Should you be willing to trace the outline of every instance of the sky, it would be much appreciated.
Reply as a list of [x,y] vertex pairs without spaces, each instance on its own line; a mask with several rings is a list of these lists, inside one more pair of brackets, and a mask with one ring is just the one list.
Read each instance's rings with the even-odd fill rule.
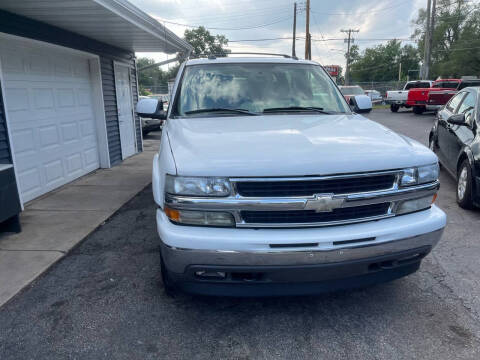
[[[228,48],[234,52],[239,51],[282,53],[291,54],[292,45],[293,7],[295,0],[129,0],[134,4],[148,14],[166,25],[166,27],[182,38],[185,29],[202,25],[212,33],[225,35],[229,41]],[[341,33],[342,29],[355,29],[360,31],[354,35],[355,43],[362,49],[387,42],[379,39],[409,39],[413,29],[412,22],[416,17],[420,8],[426,7],[427,0],[311,0],[310,31],[312,39],[312,59],[324,65],[338,65],[345,66],[346,45],[344,41],[345,34]],[[297,1],[297,37],[296,52],[298,57],[304,57],[305,20],[305,1]],[[138,57],[146,56],[159,61],[169,58],[163,53],[137,53]],[[265,41],[244,41],[256,39],[277,39]],[[405,40],[405,44],[413,42]]]

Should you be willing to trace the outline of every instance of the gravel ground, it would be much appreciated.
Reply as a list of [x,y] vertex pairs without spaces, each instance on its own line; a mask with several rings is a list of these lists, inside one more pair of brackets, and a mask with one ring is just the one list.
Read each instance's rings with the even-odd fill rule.
[[[178,294],[173,298],[166,296],[161,285],[157,239],[151,190],[147,188],[43,276],[0,309],[0,359],[226,359],[302,359],[306,358],[341,359],[480,359],[480,268],[477,260],[480,255],[480,211],[466,211],[457,207],[454,196],[455,182],[442,171],[438,204],[447,212],[449,221],[444,237],[433,253],[426,258],[419,272],[394,282],[360,290],[309,297],[254,299],[206,298]],[[409,112],[391,113],[387,110],[379,109],[372,112],[369,117],[393,129],[425,143],[433,120],[433,115],[416,116]]]

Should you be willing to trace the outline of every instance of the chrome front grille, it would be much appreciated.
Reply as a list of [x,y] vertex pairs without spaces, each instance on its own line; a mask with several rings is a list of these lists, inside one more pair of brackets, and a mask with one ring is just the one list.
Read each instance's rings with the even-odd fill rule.
[[314,179],[310,180],[309,178],[295,180],[281,181],[236,181],[236,188],[240,196],[249,197],[268,197],[301,196],[311,196],[315,194],[329,193],[338,194],[345,194],[384,190],[393,188],[396,178],[396,174],[381,174],[368,176],[340,178]]
[[194,197],[165,194],[165,205],[175,209],[230,212],[235,219],[236,227],[254,228],[320,227],[376,220],[395,216],[395,208],[401,201],[435,194],[439,187],[439,181],[431,183],[400,188],[398,184],[402,174],[400,170],[378,172],[314,177],[278,178],[229,178],[232,185],[232,194],[227,197]]

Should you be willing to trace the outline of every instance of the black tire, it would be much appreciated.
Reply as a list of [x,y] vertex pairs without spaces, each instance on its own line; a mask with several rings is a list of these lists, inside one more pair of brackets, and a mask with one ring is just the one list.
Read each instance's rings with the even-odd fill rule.
[[176,291],[174,284],[171,278],[167,269],[166,269],[162,255],[160,254],[160,258],[161,276],[164,289],[166,295],[170,297],[172,297],[175,295]]
[[398,111],[400,107],[399,105],[395,104],[391,104],[390,107],[391,112],[395,112],[394,113],[398,112]]
[[414,106],[413,108],[413,112],[417,115],[421,115],[424,111],[425,113],[425,107],[421,106]]
[[[467,209],[471,209],[474,207],[472,193],[472,172],[469,164],[468,159],[465,159],[460,166],[457,175],[457,185],[456,196],[457,202],[461,208]],[[460,189],[461,186],[465,188],[462,192]],[[466,177],[464,180],[464,175]]]

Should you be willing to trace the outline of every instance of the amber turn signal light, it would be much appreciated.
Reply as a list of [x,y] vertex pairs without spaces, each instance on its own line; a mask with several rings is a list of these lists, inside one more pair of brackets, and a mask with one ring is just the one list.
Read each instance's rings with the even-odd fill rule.
[[180,212],[177,210],[172,209],[166,206],[165,205],[165,210],[164,208],[165,213],[170,220],[177,222],[180,220]]

